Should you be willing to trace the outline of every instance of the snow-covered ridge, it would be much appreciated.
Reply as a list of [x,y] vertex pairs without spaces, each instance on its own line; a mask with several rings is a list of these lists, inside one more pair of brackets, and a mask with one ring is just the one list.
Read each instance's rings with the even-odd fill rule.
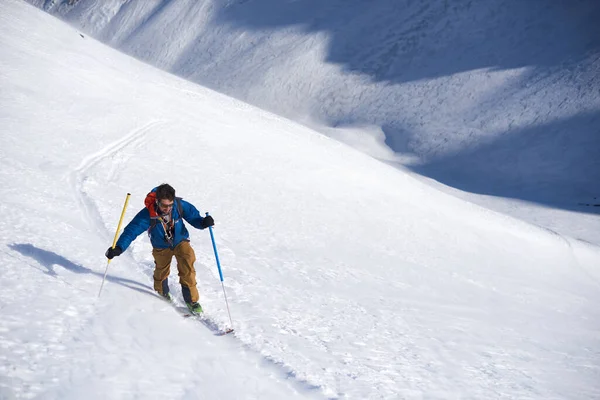
[[[0,185],[3,189],[0,225],[0,398],[86,399],[393,398],[548,398],[598,399],[599,250],[443,194],[420,181],[406,170],[390,167],[307,128],[167,74],[112,50],[19,0],[0,1]],[[215,217],[217,238],[237,335],[227,342],[180,316],[152,294],[152,262],[148,240],[142,237],[125,254],[112,262],[101,299],[96,298],[106,263],[103,254],[112,237],[126,192],[133,193],[127,221],[139,210],[148,189],[165,180],[173,184],[181,195]],[[228,321],[207,232],[192,231],[202,304],[219,325]],[[180,297],[174,276],[173,292]]]
[[[600,237],[571,228],[561,221],[573,219],[589,233],[594,227],[574,212],[598,214],[596,208],[580,206],[600,197],[600,23],[600,3],[594,0],[524,2],[519,0],[459,1],[428,1],[388,0],[366,2],[362,0],[302,1],[251,0],[171,1],[162,0],[52,1],[29,1],[118,49],[165,70],[308,125],[386,162],[410,166],[418,173],[477,196],[459,195],[475,202],[574,237],[600,243]],[[558,208],[565,217],[550,216],[544,207]],[[495,198],[517,200],[508,206]]]

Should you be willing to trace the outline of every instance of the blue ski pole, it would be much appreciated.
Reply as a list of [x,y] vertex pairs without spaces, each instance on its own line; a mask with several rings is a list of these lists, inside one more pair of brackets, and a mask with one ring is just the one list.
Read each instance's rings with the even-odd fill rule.
[[[231,316],[227,298],[224,286],[224,281],[222,272],[220,262],[216,245],[214,237],[212,225],[209,228],[210,235],[215,256],[221,282],[223,290],[227,308],[228,313],[230,320],[231,328],[225,331],[229,333],[233,331],[233,324]],[[210,215],[206,211],[206,216]]]

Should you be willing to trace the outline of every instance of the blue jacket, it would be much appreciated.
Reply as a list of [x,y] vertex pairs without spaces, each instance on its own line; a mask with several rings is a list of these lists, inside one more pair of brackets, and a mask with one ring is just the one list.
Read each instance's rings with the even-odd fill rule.
[[[171,247],[165,238],[165,232],[161,223],[156,223],[149,233],[152,247],[161,249],[168,248],[173,248],[183,241],[189,239],[189,233],[184,224],[183,219],[197,229],[203,229],[202,224],[203,218],[193,204],[178,198],[174,202],[180,201],[183,215],[179,215],[177,204],[174,204],[172,211],[172,217],[174,221],[173,247]],[[119,247],[124,251],[130,246],[131,242],[141,234],[149,229],[151,224],[150,212],[147,207],[139,212],[125,228],[116,244]]]

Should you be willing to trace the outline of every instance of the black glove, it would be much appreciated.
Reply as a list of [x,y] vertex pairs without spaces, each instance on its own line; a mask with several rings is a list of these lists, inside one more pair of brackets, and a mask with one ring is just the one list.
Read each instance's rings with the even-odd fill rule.
[[202,229],[204,229],[208,227],[214,226],[214,219],[212,218],[213,217],[209,215],[205,217],[204,217],[201,224]]
[[108,249],[105,254],[105,255],[108,259],[112,259],[117,256],[121,255],[123,251],[122,250],[119,246],[115,246],[114,248],[110,247]]

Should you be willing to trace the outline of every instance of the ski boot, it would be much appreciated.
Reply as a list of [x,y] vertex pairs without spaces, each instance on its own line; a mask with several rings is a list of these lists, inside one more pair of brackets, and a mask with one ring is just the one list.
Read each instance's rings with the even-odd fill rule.
[[160,294],[159,292],[159,296],[166,301],[170,303],[174,302],[173,301],[173,297],[168,292],[165,294]]
[[190,303],[186,302],[186,305],[191,313],[196,315],[202,313],[203,311],[203,310],[200,304],[197,302]]

